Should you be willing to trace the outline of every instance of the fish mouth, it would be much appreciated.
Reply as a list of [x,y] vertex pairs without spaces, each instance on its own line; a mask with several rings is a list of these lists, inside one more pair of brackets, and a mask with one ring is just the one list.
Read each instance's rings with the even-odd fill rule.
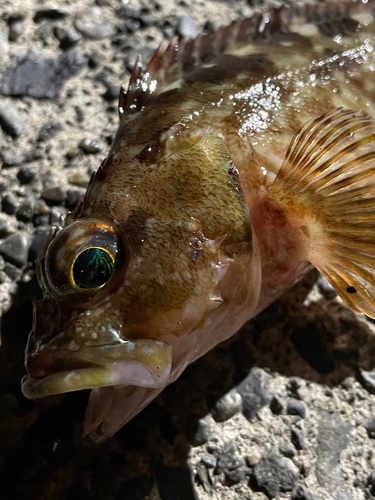
[[44,348],[41,352],[31,353],[26,362],[28,374],[22,379],[22,391],[25,397],[33,399],[80,390],[111,386],[136,386],[148,388],[160,388],[165,386],[168,382],[172,364],[172,347],[158,340],[143,340],[125,341],[119,344],[102,346],[92,346],[73,351],[67,349],[54,352]]

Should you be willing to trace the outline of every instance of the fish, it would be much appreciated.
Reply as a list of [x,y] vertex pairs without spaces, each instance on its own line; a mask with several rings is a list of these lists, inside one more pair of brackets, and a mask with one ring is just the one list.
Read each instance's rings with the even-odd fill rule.
[[353,311],[375,317],[375,10],[370,1],[330,1],[321,4],[274,7],[192,40],[174,38],[169,44],[160,46],[146,66],[138,59],[127,88],[123,87],[119,99],[119,128],[108,155],[90,181],[84,200],[53,231],[35,266],[43,297],[34,301],[34,319],[25,354],[26,374],[21,383],[24,396],[36,398],[91,388],[83,432],[98,441],[113,435],[170,384],[176,380],[187,366],[218,344],[235,334],[245,322],[256,316],[315,266],[336,290],[343,303]]

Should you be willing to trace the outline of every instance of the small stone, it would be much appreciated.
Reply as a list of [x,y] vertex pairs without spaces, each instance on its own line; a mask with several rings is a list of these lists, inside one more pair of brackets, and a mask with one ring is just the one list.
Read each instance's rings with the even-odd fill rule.
[[79,106],[76,106],[75,108],[76,118],[78,123],[82,123],[84,121],[85,117],[85,113],[83,109]]
[[295,448],[289,443],[288,442],[284,442],[279,446],[279,450],[282,455],[288,458],[293,458],[296,454]]
[[87,154],[95,154],[100,153],[102,152],[104,147],[102,143],[93,139],[87,138],[81,140],[78,146]]
[[79,190],[68,190],[66,194],[65,203],[65,207],[69,209],[73,209],[83,200],[84,196],[84,192]]
[[217,462],[216,458],[211,455],[205,455],[201,458],[201,462],[208,468],[215,468],[217,464]]
[[32,199],[27,199],[22,202],[17,211],[17,219],[23,222],[29,222],[31,221],[34,214],[34,200]]
[[34,213],[40,215],[44,215],[49,214],[51,209],[50,208],[43,199],[40,199],[36,201],[34,208]]
[[34,98],[44,98],[53,99],[57,98],[66,80],[78,74],[87,64],[86,58],[72,51],[65,52],[57,57],[57,59],[43,59],[38,56],[30,49],[26,55],[20,58],[17,63],[11,65],[5,70],[1,86],[1,91],[4,95],[17,96],[28,96]]
[[9,236],[1,243],[0,248],[0,255],[2,255],[6,261],[18,267],[22,267],[27,263],[28,251],[28,239],[26,234],[20,232]]
[[96,69],[100,66],[101,60],[99,54],[94,53],[90,55],[88,61],[88,66],[92,69]]
[[291,500],[315,500],[315,498],[311,493],[307,491],[303,485],[299,484],[298,484],[293,491],[292,495]]
[[25,27],[25,23],[24,22],[19,20],[16,20],[9,24],[9,30],[8,37],[9,41],[14,42],[16,41],[23,35]]
[[44,249],[49,236],[51,230],[50,227],[40,227],[35,230],[31,242],[29,249],[28,258],[29,262],[34,262],[39,255]]
[[304,436],[302,431],[298,429],[294,428],[292,428],[291,431],[291,440],[293,444],[297,450],[302,450],[304,447]]
[[180,36],[181,37],[186,37],[192,39],[196,38],[198,34],[198,30],[197,25],[195,20],[189,16],[185,15],[180,18],[176,30],[176,34]]
[[37,138],[37,142],[46,142],[50,140],[56,136],[56,134],[62,130],[62,127],[60,123],[49,122],[44,125],[43,126],[39,132]]
[[375,417],[373,418],[371,418],[365,425],[365,427],[369,437],[373,439],[375,439]]
[[71,147],[66,153],[66,157],[69,159],[73,159],[79,155],[80,151],[81,150],[77,147]]
[[6,264],[5,262],[4,270],[5,274],[13,281],[15,281],[19,280],[23,272],[14,265],[9,262],[7,262]]
[[106,101],[111,102],[115,100],[118,100],[119,98],[121,87],[120,85],[108,85],[106,91],[103,95],[103,97]]
[[197,483],[202,485],[207,494],[212,492],[212,486],[211,488],[212,483],[211,479],[206,468],[202,463],[197,466],[195,479]]
[[244,460],[236,454],[236,451],[234,447],[231,443],[226,443],[220,453],[217,460],[217,465],[215,470],[215,474],[227,473],[236,469],[244,465]]
[[247,464],[251,467],[253,467],[259,462],[262,457],[262,456],[260,452],[257,448],[253,448],[249,454],[246,457]]
[[111,22],[103,18],[102,13],[102,9],[95,7],[84,9],[81,13],[76,15],[74,22],[75,28],[86,37],[93,40],[99,40],[104,39],[113,35],[115,31],[114,27]]
[[293,462],[274,451],[271,451],[267,457],[262,459],[254,468],[254,478],[258,489],[265,492],[269,498],[274,498],[281,492],[285,492],[292,491],[299,476],[298,471],[294,465]]
[[17,177],[20,183],[24,185],[32,183],[35,180],[36,176],[36,172],[31,168],[27,166],[23,166],[18,170]]
[[282,412],[284,408],[284,407],[281,401],[277,396],[273,396],[270,402],[270,408],[273,414],[278,415],[280,415]]
[[203,444],[207,442],[210,436],[211,430],[211,426],[209,421],[203,418],[202,418],[198,420],[197,428],[192,440],[192,442],[194,446],[198,446]]
[[227,471],[226,470],[225,475],[226,483],[230,483],[228,484],[231,485],[237,484],[242,481],[245,477],[249,475],[249,469],[244,466],[241,466],[233,470]]
[[375,372],[371,371],[367,371],[361,368],[358,368],[356,374],[357,379],[361,384],[370,394],[374,394],[375,396]]
[[61,218],[65,216],[65,211],[63,207],[52,207],[50,212],[49,219],[49,224],[52,226],[61,222]]
[[35,14],[32,20],[36,23],[46,19],[49,20],[60,20],[66,18],[68,15],[68,11],[67,11],[63,9],[38,9]]
[[304,404],[300,401],[296,399],[289,399],[287,403],[287,413],[290,415],[297,415],[304,419],[306,415],[306,410]]
[[233,389],[218,400],[215,405],[211,412],[212,415],[216,422],[222,422],[227,420],[233,416],[241,409],[242,403],[242,398],[240,394],[234,389]]
[[8,168],[21,165],[25,160],[25,156],[22,154],[17,154],[9,150],[5,150],[1,152],[2,166],[4,168]]
[[17,199],[11,194],[6,194],[2,199],[1,203],[1,207],[3,212],[9,215],[15,215],[19,206],[19,203]]
[[20,117],[16,108],[13,103],[7,102],[0,106],[0,124],[4,132],[13,137],[17,137],[24,131],[25,125],[23,121]]
[[58,187],[51,187],[44,190],[41,194],[41,198],[42,198],[50,205],[59,205],[63,203],[65,199],[66,195],[66,193],[62,188],[57,186]]
[[86,188],[87,188],[90,178],[88,175],[80,172],[76,172],[68,177],[68,180],[70,184],[81,187]]
[[250,421],[254,420],[258,411],[269,403],[271,399],[271,396],[268,391],[267,386],[269,377],[261,368],[254,368],[251,372],[237,387],[237,391],[242,397],[243,403],[242,408],[244,416]]
[[60,42],[60,48],[64,50],[70,49],[71,48],[82,39],[82,35],[75,29],[71,28],[63,32],[60,33],[58,38]]

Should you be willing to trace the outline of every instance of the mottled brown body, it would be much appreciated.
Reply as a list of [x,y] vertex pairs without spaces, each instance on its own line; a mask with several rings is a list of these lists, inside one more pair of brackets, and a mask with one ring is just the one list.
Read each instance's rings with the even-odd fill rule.
[[[113,433],[161,390],[167,382],[174,381],[190,362],[230,335],[300,278],[311,264],[322,265],[354,310],[372,311],[372,298],[362,305],[362,295],[352,301],[335,274],[342,261],[331,271],[329,266],[335,228],[327,199],[341,203],[345,185],[335,190],[335,181],[349,175],[358,190],[355,196],[365,198],[364,180],[356,170],[355,158],[373,162],[374,148],[370,128],[375,117],[375,32],[372,12],[358,2],[336,5],[337,11],[304,8],[293,15],[285,8],[237,22],[209,37],[200,37],[195,41],[172,42],[165,52],[160,48],[144,72],[138,64],[131,78],[129,89],[120,96],[120,127],[110,151],[89,188],[84,202],[72,216],[72,229],[88,218],[110,225],[124,246],[127,264],[118,268],[99,292],[86,292],[81,306],[61,305],[62,288],[48,282],[48,254],[39,271],[47,275],[44,281],[45,303],[61,310],[59,326],[48,324],[41,303],[36,333],[31,338],[28,369],[35,380],[51,370],[75,371],[78,358],[85,367],[88,359],[79,352],[105,345],[114,346],[117,358],[129,361],[134,370],[113,380],[112,366],[107,383],[84,383],[78,388],[125,385],[120,391],[110,388],[93,391],[86,432],[93,432],[100,424],[103,435]],[[103,364],[101,350],[90,358],[90,369]],[[42,381],[41,393],[57,392],[54,377],[48,390]],[[362,283],[366,294],[373,282],[369,272]],[[159,353],[157,365],[146,360],[145,344],[151,357]],[[325,197],[320,193],[326,178],[331,180]],[[39,383],[31,382],[31,395],[38,395]],[[369,208],[373,209],[373,185],[371,180]],[[157,369],[165,373],[158,383]],[[334,112],[341,107],[355,112]],[[352,278],[339,274],[346,284]],[[64,391],[69,382],[64,374]]]

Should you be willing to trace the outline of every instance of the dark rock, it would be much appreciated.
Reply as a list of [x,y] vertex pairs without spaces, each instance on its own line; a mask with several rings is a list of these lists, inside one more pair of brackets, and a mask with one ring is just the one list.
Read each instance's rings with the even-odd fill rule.
[[187,467],[179,466],[181,467],[171,467],[160,463],[156,468],[156,475],[159,493],[161,500],[197,500],[197,498],[193,486],[192,475],[190,471]]
[[365,427],[369,437],[373,439],[375,439],[375,417],[372,417],[365,425]]
[[288,458],[293,458],[296,454],[295,448],[289,443],[288,442],[284,442],[279,446],[279,450],[282,455]]
[[[14,233],[13,223],[7,219],[6,220],[2,219],[0,219],[0,238],[5,238],[5,237],[10,235],[10,234]],[[1,258],[0,261],[2,260]]]
[[78,123],[82,123],[83,122],[85,117],[85,113],[83,109],[81,107],[77,106],[75,108],[76,118]]
[[90,55],[88,59],[88,66],[93,69],[97,69],[100,65],[101,61],[101,59],[99,55],[95,53],[94,53]]
[[95,8],[88,8],[76,15],[74,22],[75,28],[86,37],[93,40],[99,40],[104,39],[113,35],[115,31],[113,24],[101,16],[101,9]]
[[77,157],[80,153],[80,149],[77,147],[71,147],[66,153],[66,158],[70,160]]
[[245,466],[241,466],[237,468],[236,469],[225,472],[225,483],[231,485],[237,484],[250,475],[250,469]]
[[22,267],[27,263],[28,249],[28,239],[25,233],[16,233],[9,236],[1,243],[0,248],[0,253],[4,258],[4,260],[18,267]]
[[358,368],[356,372],[356,377],[357,379],[366,390],[371,394],[375,394],[375,372],[371,371],[367,371],[361,368]]
[[186,37],[192,39],[196,38],[198,34],[198,30],[197,25],[195,20],[189,16],[184,15],[180,19],[176,28],[176,34],[180,36],[181,37]]
[[23,272],[14,265],[9,262],[6,262],[4,266],[4,271],[9,278],[13,281],[17,281],[21,277],[22,273]]
[[304,419],[306,415],[306,409],[303,403],[300,401],[296,399],[289,399],[287,403],[287,413],[290,415],[297,415]]
[[243,403],[242,407],[244,416],[250,421],[254,420],[258,411],[269,403],[271,396],[267,389],[267,375],[261,368],[254,368],[251,372],[237,387],[237,391],[242,397]]
[[62,130],[62,127],[60,123],[56,123],[50,122],[43,125],[43,126],[40,130],[37,137],[37,142],[46,142],[50,140],[56,136],[56,134]]
[[34,227],[44,226],[48,226],[49,224],[49,215],[45,214],[34,214],[32,221]]
[[150,492],[154,483],[154,481],[149,475],[143,474],[127,480],[122,484],[120,488],[117,496],[118,500],[143,500]]
[[291,500],[319,500],[316,497],[306,490],[304,486],[300,484],[298,484],[293,491],[292,494]]
[[282,403],[278,397],[277,396],[273,396],[270,402],[270,408],[273,414],[277,415],[281,414],[284,408]]
[[22,154],[17,154],[9,150],[5,150],[1,152],[2,166],[4,168],[9,168],[15,166],[21,165],[25,160],[25,156],[21,153]]
[[82,39],[82,35],[75,29],[71,28],[67,30],[55,30],[55,35],[58,40],[59,40],[60,44],[60,48],[64,50],[67,50],[71,48]]
[[211,455],[204,455],[201,459],[202,465],[203,463],[206,468],[215,468],[217,464],[217,462],[216,458]]
[[241,457],[237,455],[234,446],[230,443],[226,443],[220,453],[217,460],[217,464],[215,470],[215,474],[219,474],[224,473],[225,477],[229,477],[231,472],[239,468],[244,468],[244,461]]
[[121,86],[119,85],[108,85],[106,91],[103,95],[103,98],[109,102],[111,102],[115,100],[118,100],[121,88]]
[[0,106],[0,124],[4,132],[13,137],[17,137],[23,132],[25,125],[23,121],[20,117],[16,108],[13,103],[7,102]]
[[370,475],[369,476],[368,481],[369,491],[372,496],[375,496],[375,471],[372,471]]
[[197,466],[195,479],[197,483],[202,485],[206,493],[212,493],[212,482],[207,470],[207,468],[202,464],[200,464]]
[[291,431],[291,440],[293,444],[297,450],[302,450],[304,447],[304,436],[302,431],[298,429],[294,428],[292,428]]
[[340,463],[340,457],[342,452],[347,446],[349,441],[350,425],[344,422],[340,414],[336,412],[332,413],[323,411],[319,423],[317,441],[318,443],[317,452],[316,476],[320,485],[332,494],[343,481]]
[[203,418],[198,420],[197,427],[194,435],[192,439],[193,446],[197,446],[203,444],[207,442],[210,436],[211,428],[210,422]]
[[29,222],[31,221],[34,214],[34,200],[32,199],[27,199],[22,202],[17,211],[17,219],[24,222]]
[[281,492],[285,492],[292,491],[299,476],[298,472],[293,463],[273,450],[267,457],[260,460],[253,470],[253,474],[258,490],[262,491],[270,498],[274,498]]
[[41,198],[45,200],[50,206],[55,205],[61,205],[64,201],[66,196],[66,192],[60,187],[58,186],[56,187],[51,187],[44,190],[41,194]]
[[86,65],[86,58],[72,51],[68,51],[62,54],[56,59],[43,59],[38,56],[30,49],[26,55],[19,59],[17,63],[8,67],[4,74],[1,87],[1,91],[4,95],[19,96],[27,96],[35,98],[46,98],[53,99],[58,97],[64,83],[68,79],[78,74]]
[[43,250],[49,236],[51,229],[50,227],[40,227],[35,230],[31,242],[29,249],[28,258],[29,262],[34,262],[38,256]]
[[222,422],[227,420],[237,413],[241,409],[242,403],[242,398],[240,394],[234,389],[233,389],[218,400],[215,405],[211,411],[211,413],[216,422]]
[[23,166],[18,170],[17,177],[18,179],[21,184],[29,184],[33,182],[35,180],[36,176],[36,172],[31,168],[27,166]]
[[93,139],[87,138],[81,140],[78,146],[87,154],[95,154],[100,153],[102,152],[104,147],[102,143]]
[[11,194],[5,194],[5,195],[2,199],[1,203],[1,207],[3,212],[9,215],[15,215],[19,206],[19,203],[17,199]]
[[14,42],[16,41],[23,35],[25,27],[25,23],[24,22],[19,20],[16,20],[9,24],[9,32],[8,37],[9,41]]
[[33,21],[37,23],[41,21],[46,19],[49,20],[60,20],[65,18],[68,16],[68,12],[66,10],[62,9],[38,9],[33,17]]
[[49,216],[49,224],[52,226],[56,224],[61,222],[61,218],[65,216],[65,211],[63,207],[52,207]]
[[84,192],[79,190],[75,190],[73,189],[67,191],[65,199],[65,205],[68,209],[72,209],[74,208],[83,200],[84,196]]

